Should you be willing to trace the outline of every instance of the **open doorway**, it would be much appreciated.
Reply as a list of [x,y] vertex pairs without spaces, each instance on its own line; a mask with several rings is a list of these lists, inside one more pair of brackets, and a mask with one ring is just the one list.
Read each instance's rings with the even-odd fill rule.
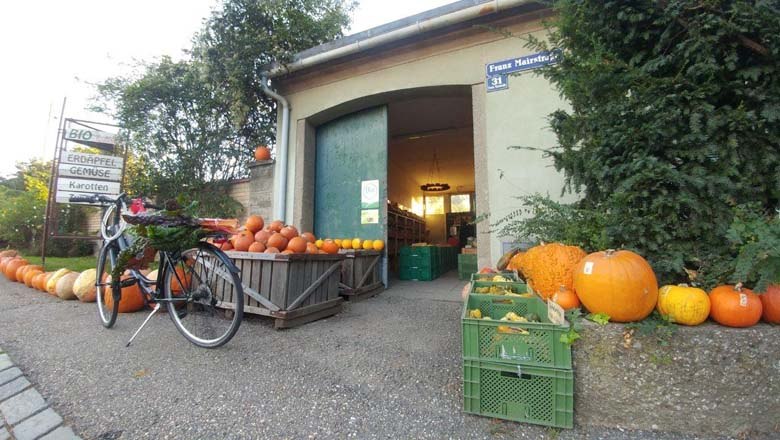
[[[391,273],[399,273],[399,253],[403,247],[422,242],[434,245],[464,246],[469,238],[476,236],[473,222],[475,215],[475,176],[472,105],[470,92],[449,96],[419,97],[388,103],[388,212],[387,225],[389,268]],[[448,184],[449,188],[443,191],[425,191],[420,187],[428,183]]]

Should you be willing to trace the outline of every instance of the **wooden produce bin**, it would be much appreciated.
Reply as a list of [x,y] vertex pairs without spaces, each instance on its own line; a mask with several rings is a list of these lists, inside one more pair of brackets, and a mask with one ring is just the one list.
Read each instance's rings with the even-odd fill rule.
[[370,250],[341,250],[340,252],[345,258],[342,264],[341,272],[340,293],[345,299],[352,301],[368,298],[380,293],[384,286],[382,278],[382,252]]
[[342,263],[346,257],[342,255],[307,254],[269,254],[230,251],[226,252],[239,269],[245,295],[243,312],[267,316],[275,319],[274,327],[278,329],[293,327],[336,314],[342,310],[343,299],[339,295],[339,281],[341,274]]

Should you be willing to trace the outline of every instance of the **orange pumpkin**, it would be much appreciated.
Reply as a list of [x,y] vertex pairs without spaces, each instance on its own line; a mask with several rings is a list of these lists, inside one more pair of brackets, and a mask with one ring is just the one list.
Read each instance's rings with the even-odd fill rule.
[[526,252],[517,252],[516,254],[512,256],[506,268],[509,270],[519,271],[520,269],[520,261],[525,253]]
[[236,251],[240,251],[244,252],[248,251],[250,246],[255,242],[254,236],[251,232],[247,231],[242,231],[239,235],[233,242],[233,246]]
[[281,254],[285,254],[290,255],[288,254],[293,254],[296,253],[291,250],[291,249],[287,249],[283,251],[282,250]]
[[254,152],[254,157],[256,161],[264,161],[269,160],[271,159],[270,150],[267,146],[257,146]]
[[780,285],[771,285],[767,287],[766,292],[759,296],[762,303],[762,317],[765,322],[776,324],[780,324]]
[[18,282],[23,283],[25,282],[25,276],[29,271],[34,270],[38,270],[43,271],[43,266],[37,265],[27,265],[21,267],[17,270],[16,277]]
[[552,296],[551,300],[556,303],[560,305],[564,310],[568,310],[572,309],[579,308],[581,304],[579,299],[575,292],[562,286],[561,287],[558,292],[557,292]]
[[261,230],[264,226],[264,220],[262,216],[258,215],[250,215],[247,219],[245,225],[247,230],[248,230],[254,234]]
[[296,227],[289,225],[285,225],[280,231],[280,232],[283,236],[289,240],[300,235]]
[[[137,283],[134,283],[133,285],[125,287],[121,289],[121,296],[118,307],[118,313],[131,313],[141,310],[144,306],[144,302],[143,297]],[[103,294],[104,302],[107,308],[113,307],[113,296],[111,292],[110,281],[110,277],[106,280],[109,284],[104,290]],[[124,275],[120,278],[123,280],[129,277]]]
[[42,274],[44,272],[40,269],[30,269],[32,270],[27,270],[27,271],[24,275],[24,284],[28,287],[33,287],[32,282],[35,276]]
[[651,267],[644,258],[635,253],[625,250],[608,250],[590,254],[575,265],[573,272],[573,288],[582,303],[591,313],[606,313],[614,322],[629,322],[641,320],[648,316],[655,308],[658,296],[658,287],[656,277]]
[[220,249],[224,251],[230,251],[234,249],[232,243],[229,241],[225,241],[225,242],[221,244]]
[[256,233],[254,237],[255,241],[264,244],[262,245],[267,245],[267,241],[271,236],[272,234],[273,233],[267,230],[261,230]]
[[249,247],[248,252],[261,253],[265,251],[266,247],[263,243],[255,241],[255,242]]
[[284,222],[281,220],[276,220],[270,223],[268,227],[269,231],[274,232],[280,232],[284,226]]
[[327,240],[323,242],[322,246],[322,250],[328,254],[338,254],[339,250],[339,245],[335,242],[332,240]]
[[722,325],[736,328],[749,327],[755,325],[761,318],[763,309],[761,300],[758,296],[750,290],[742,287],[740,283],[736,285],[727,285],[715,287],[709,294],[711,304],[710,313],[710,318]]
[[288,239],[280,233],[276,232],[269,238],[266,244],[268,247],[272,247],[277,249],[281,251],[286,249],[288,243]]
[[497,272],[493,269],[488,267],[484,267],[478,272],[481,274],[488,274],[495,273]]
[[318,254],[319,252],[319,250],[315,244],[310,242],[307,242],[306,247],[306,253],[309,254]]
[[300,236],[306,240],[311,243],[316,243],[316,238],[313,233],[309,232],[305,232],[300,235]]
[[5,269],[8,263],[13,260],[18,258],[20,257],[12,256],[6,256],[8,257],[4,257],[0,258],[0,271],[1,273],[5,273]]
[[16,281],[16,275],[17,271],[20,267],[28,265],[29,263],[28,261],[22,258],[18,258],[10,261],[6,266],[5,275],[8,279],[12,281]]
[[46,290],[46,284],[49,278],[54,272],[53,271],[51,272],[45,272],[41,278],[39,278],[37,283],[34,283],[34,287],[38,290],[45,292]]
[[574,246],[569,246],[559,243],[543,244],[533,247],[523,254],[517,261],[520,270],[533,290],[540,294],[543,298],[548,299],[557,292],[562,285],[567,289],[572,290],[573,272],[574,266],[587,255],[581,248]]
[[280,253],[279,249],[275,247],[268,247],[265,251],[264,253],[269,254],[276,254]]
[[173,273],[171,276],[171,291],[175,293],[183,291],[182,283],[184,283],[184,287],[189,287],[191,280],[192,273],[190,272],[185,273],[183,267],[176,267],[175,272],[175,276]]
[[41,272],[33,277],[31,284],[31,287],[38,290],[42,290],[41,287],[45,281],[47,274],[46,272]]
[[307,248],[307,242],[303,237],[295,236],[290,239],[287,245],[286,249],[291,251],[295,253],[302,253],[306,252]]

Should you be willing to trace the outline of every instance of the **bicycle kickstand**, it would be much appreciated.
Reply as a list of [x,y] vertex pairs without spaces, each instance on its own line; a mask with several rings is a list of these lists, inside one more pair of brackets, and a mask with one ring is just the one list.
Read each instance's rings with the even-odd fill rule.
[[156,303],[154,308],[148,316],[141,325],[132,336],[128,342],[127,341],[126,347],[129,347],[134,340],[141,331],[147,324],[152,317],[156,314],[161,307],[161,303]]

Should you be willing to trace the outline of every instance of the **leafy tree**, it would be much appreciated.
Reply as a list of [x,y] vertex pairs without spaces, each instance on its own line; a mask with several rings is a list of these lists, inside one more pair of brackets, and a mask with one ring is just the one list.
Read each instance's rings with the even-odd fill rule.
[[[0,241],[17,249],[39,253],[41,248],[44,219],[47,201],[51,163],[33,160],[29,162],[17,164],[17,172],[15,176],[0,182]],[[82,230],[86,219],[88,207],[58,205],[58,232],[67,233],[90,232]],[[83,240],[50,240],[47,250],[48,256],[71,256],[88,255],[92,250],[91,244]]]
[[601,213],[607,246],[634,248],[647,257],[665,283],[681,280],[694,273],[704,285],[733,280],[735,252],[727,237],[738,204],[751,203],[758,217],[769,218],[780,204],[780,10],[777,2],[738,0],[654,0],[632,1],[562,0],[555,2],[557,12],[547,41],[532,39],[528,45],[536,49],[557,49],[563,52],[560,64],[542,71],[571,105],[571,110],[558,110],[549,118],[559,146],[548,153],[566,180],[565,191],[580,193],[581,199],[572,209]]
[[136,166],[128,185],[135,191],[163,199],[174,198],[200,201],[201,215],[234,215],[240,205],[228,197],[226,182],[248,175],[247,165],[257,144],[273,144],[277,104],[263,95],[258,74],[262,67],[289,60],[293,53],[341,36],[342,28],[349,23],[349,5],[343,0],[265,0],[226,0],[207,20],[202,31],[194,37],[189,59],[177,61],[164,57],[158,61],[141,65],[141,73],[122,78],[113,78],[97,86],[101,100],[97,109],[113,114],[126,131]]

